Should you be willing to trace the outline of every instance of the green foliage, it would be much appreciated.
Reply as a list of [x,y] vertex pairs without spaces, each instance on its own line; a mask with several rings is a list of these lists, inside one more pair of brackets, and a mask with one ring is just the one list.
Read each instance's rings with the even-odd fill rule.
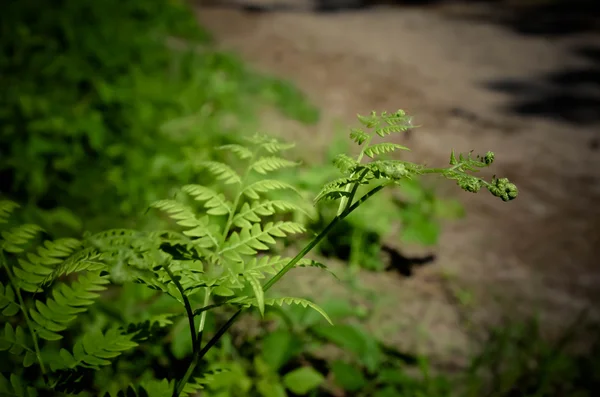
[[[12,226],[8,219],[16,206],[8,201],[0,203],[1,236],[0,249],[3,270],[1,303],[4,325],[0,346],[11,353],[9,360],[37,368],[37,372],[11,368],[10,386],[5,382],[5,391],[18,388],[20,379],[27,379],[40,390],[117,395],[121,392],[136,395],[145,395],[170,389],[173,396],[186,395],[204,387],[215,390],[226,389],[234,395],[246,394],[254,385],[244,381],[247,370],[242,363],[215,361],[222,366],[206,365],[206,359],[216,354],[215,346],[245,310],[256,306],[262,318],[271,310],[281,310],[281,306],[309,307],[332,324],[327,312],[308,300],[297,297],[268,297],[267,291],[290,270],[299,266],[326,267],[305,257],[341,221],[386,186],[394,186],[417,175],[435,173],[460,182],[476,179],[467,173],[484,162],[465,157],[448,169],[427,168],[417,164],[393,160],[360,161],[367,150],[372,158],[394,146],[382,144],[369,151],[371,136],[363,131],[357,140],[364,145],[358,160],[339,154],[336,166],[345,176],[325,185],[315,201],[341,199],[338,213],[294,258],[283,258],[277,254],[277,241],[306,230],[299,222],[280,218],[282,214],[303,208],[296,200],[271,200],[265,195],[275,190],[296,190],[289,185],[270,178],[275,171],[299,165],[281,155],[293,146],[259,134],[244,138],[244,144],[226,144],[215,149],[234,159],[227,162],[203,158],[193,164],[194,168],[211,176],[207,183],[185,185],[175,198],[155,201],[150,207],[166,215],[175,230],[142,230],[116,229],[86,234],[82,240],[66,239],[44,240],[39,227],[30,225]],[[255,372],[260,375],[256,388],[266,395],[285,395],[285,389],[303,396],[325,386],[325,374],[314,366],[300,365],[286,369],[286,363],[297,353],[298,341],[280,337],[268,341],[273,349],[284,342],[284,354],[254,359]],[[369,383],[386,364],[386,348],[359,327],[349,324],[322,326],[312,319],[310,325],[315,338],[343,348],[351,355],[348,362],[358,364]],[[186,371],[172,370],[169,376],[155,374],[139,364],[162,354],[140,350],[141,342],[164,339],[170,328],[183,331],[169,335],[174,359],[190,356]],[[400,112],[359,118],[381,136],[407,128],[405,114]],[[146,292],[132,288],[131,304],[125,308],[108,304],[103,296],[135,284],[147,287]],[[515,189],[507,182],[490,183],[477,179],[496,196],[513,198]],[[236,312],[226,321],[207,314],[217,308],[224,314],[232,309]],[[280,377],[260,361],[278,366],[284,373]],[[119,377],[121,365],[132,373],[126,377]],[[336,370],[343,379],[344,364],[336,363]],[[360,187],[368,189],[359,199],[355,198]],[[142,301],[150,307],[131,309]],[[203,367],[203,377],[196,377],[197,367]],[[63,344],[67,335],[72,346]],[[211,337],[205,344],[203,338],[210,333]]]
[[207,158],[212,146],[233,141],[242,125],[247,128],[254,123],[258,105],[272,103],[290,116],[311,123],[319,116],[297,90],[286,83],[250,71],[236,56],[211,49],[208,35],[197,24],[194,13],[185,1],[139,0],[124,3],[114,0],[88,2],[61,0],[49,7],[41,0],[26,0],[4,4],[0,17],[0,84],[4,92],[0,99],[0,144],[3,148],[0,170],[3,191],[13,199],[28,204],[26,213],[45,226],[60,223],[69,228],[87,228],[114,227],[114,221],[103,223],[104,215],[110,212],[116,218],[133,215],[153,201],[169,195],[172,188],[190,182],[195,171],[189,159]]
[[[403,181],[394,192],[384,191],[370,199],[361,206],[361,210],[350,215],[336,226],[318,247],[320,253],[326,256],[334,256],[348,262],[351,268],[360,267],[371,270],[383,270],[386,264],[381,255],[383,244],[393,245],[414,244],[429,246],[437,244],[441,231],[440,221],[447,219],[455,219],[463,216],[464,210],[458,201],[451,199],[443,199],[437,196],[434,189],[426,184],[422,177],[415,176]],[[282,173],[282,178],[293,183],[307,195],[316,195],[324,184],[337,177],[339,171],[336,165],[343,161],[352,165],[354,160],[348,156],[336,156],[340,152],[350,152],[351,148],[345,139],[337,138],[329,147],[324,164],[319,163],[299,171]],[[323,202],[316,210],[311,211],[307,226],[316,233],[324,227],[337,209],[335,203]],[[390,147],[408,149],[402,145],[382,143],[372,145],[377,148]],[[297,219],[307,219],[305,213],[296,213]],[[358,129],[352,129],[351,136],[355,135]],[[371,153],[368,147],[367,152]]]

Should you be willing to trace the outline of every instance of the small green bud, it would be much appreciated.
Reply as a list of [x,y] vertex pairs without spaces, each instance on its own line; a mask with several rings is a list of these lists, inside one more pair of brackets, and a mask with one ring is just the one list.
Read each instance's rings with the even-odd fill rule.
[[495,157],[493,152],[489,151],[488,151],[484,157],[483,159],[485,164],[487,165],[491,165],[493,162]]
[[455,155],[454,150],[451,151],[450,160],[450,165],[456,165],[458,162]]
[[482,186],[482,182],[480,179],[472,177],[473,178],[461,179],[463,180],[458,180],[457,183],[462,189],[469,192],[476,193],[480,190]]
[[517,187],[506,178],[494,179],[490,185],[488,185],[488,189],[492,195],[501,198],[504,202],[512,200],[517,197],[518,193]]

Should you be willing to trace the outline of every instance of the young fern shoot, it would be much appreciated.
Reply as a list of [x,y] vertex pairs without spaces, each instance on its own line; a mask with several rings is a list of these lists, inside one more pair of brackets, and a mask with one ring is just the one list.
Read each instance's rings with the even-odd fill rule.
[[[226,201],[223,196],[199,187],[185,187],[185,191],[194,194],[196,199],[204,202],[208,211],[227,216],[228,220],[219,238],[207,236],[208,222],[198,226],[195,220],[180,217],[170,202],[162,202],[155,205],[176,216],[179,224],[193,228],[183,234],[198,238],[203,249],[202,253],[211,266],[221,266],[227,271],[215,283],[221,295],[233,295],[231,289],[240,288],[247,282],[252,288],[254,296],[235,297],[226,302],[246,307],[257,306],[262,315],[266,304],[298,303],[311,306],[328,319],[323,311],[309,302],[291,298],[276,300],[264,298],[264,293],[294,266],[313,263],[304,259],[305,255],[321,241],[337,223],[359,207],[363,202],[386,186],[399,184],[403,179],[424,174],[439,174],[448,179],[456,180],[457,184],[466,191],[476,192],[485,186],[491,194],[507,202],[517,197],[517,187],[504,178],[487,182],[468,173],[492,164],[495,156],[490,151],[483,157],[460,154],[458,160],[452,150],[449,168],[427,168],[419,164],[398,160],[378,160],[378,156],[385,153],[409,149],[401,145],[386,142],[371,144],[375,134],[381,137],[414,128],[410,117],[401,110],[391,114],[384,112],[379,115],[373,112],[368,116],[359,116],[359,120],[367,130],[361,129],[351,129],[350,138],[362,148],[356,160],[345,154],[338,155],[334,162],[343,176],[325,185],[314,201],[341,199],[337,216],[291,260],[265,257],[247,260],[259,251],[268,249],[267,245],[275,242],[273,238],[304,231],[303,226],[290,222],[280,222],[261,225],[261,216],[271,215],[278,211],[300,209],[289,202],[259,201],[259,194],[275,188],[292,188],[274,180],[264,180],[247,184],[248,174],[253,171],[262,174],[284,167],[290,167],[297,164],[274,156],[256,158],[258,150],[265,150],[272,155],[288,147],[268,138],[255,136],[250,141],[255,151],[234,144],[224,147],[250,163],[245,174],[241,177],[225,164],[211,163],[204,164],[208,169],[226,184],[239,184],[238,193],[232,202]],[[199,359],[208,351],[237,319],[241,308],[217,333],[198,354]],[[361,197],[355,200],[359,186],[376,185]],[[259,281],[265,273],[278,271],[262,288]],[[238,210],[243,196],[249,200]],[[362,160],[365,155],[373,160],[363,164]],[[240,227],[240,231],[231,231],[232,226]],[[218,229],[212,229],[218,234]]]
[[[169,257],[162,268],[177,291],[170,289],[184,305],[189,317],[190,328],[194,326],[194,316],[200,314],[199,330],[191,329],[195,357],[185,376],[177,387],[176,394],[180,393],[198,361],[205,352],[201,347],[203,327],[208,310],[224,304],[246,307],[256,306],[262,316],[267,305],[298,304],[315,309],[329,320],[325,312],[311,302],[298,298],[287,297],[266,299],[264,293],[270,286],[260,284],[266,276],[275,274],[293,259],[259,254],[267,252],[277,239],[305,231],[304,225],[290,221],[274,221],[266,219],[280,212],[303,211],[301,207],[289,200],[270,200],[263,197],[269,191],[284,189],[295,190],[293,186],[267,177],[269,173],[283,168],[294,167],[299,164],[280,157],[280,153],[294,146],[264,136],[256,135],[247,139],[247,145],[231,144],[217,148],[230,152],[247,165],[243,173],[239,173],[227,164],[213,161],[204,161],[197,164],[213,175],[223,188],[233,187],[231,198],[216,188],[199,185],[186,185],[181,190],[202,206],[201,213],[197,213],[189,206],[175,200],[161,200],[151,206],[165,212],[185,229],[174,241],[163,241],[170,251],[177,250],[178,260]],[[191,296],[203,288],[203,306],[195,311],[191,310]],[[294,262],[294,266],[320,266],[314,262],[303,258]],[[211,296],[226,297],[220,304],[209,305]],[[251,296],[243,293],[247,290],[252,291]]]
[[[506,201],[516,198],[518,193],[517,187],[506,178],[494,178],[489,182],[468,173],[477,172],[478,168],[489,167],[494,162],[494,153],[488,152],[483,156],[472,157],[471,152],[467,155],[460,154],[458,160],[453,150],[450,156],[450,168],[428,168],[419,164],[400,160],[378,160],[377,156],[399,150],[410,150],[399,144],[385,142],[381,143],[371,144],[375,134],[383,138],[393,133],[402,132],[414,128],[411,117],[406,115],[404,111],[399,110],[391,114],[383,111],[380,116],[373,112],[368,116],[358,116],[359,120],[365,129],[351,129],[350,138],[362,148],[356,160],[345,154],[340,154],[335,158],[334,163],[343,176],[325,185],[314,201],[340,199],[338,216],[345,214],[351,207],[354,197],[359,186],[377,182],[380,187],[400,184],[403,179],[425,174],[439,174],[448,179],[455,180],[463,190],[476,193],[485,186],[491,194]],[[363,164],[362,159],[366,154],[372,161]]]

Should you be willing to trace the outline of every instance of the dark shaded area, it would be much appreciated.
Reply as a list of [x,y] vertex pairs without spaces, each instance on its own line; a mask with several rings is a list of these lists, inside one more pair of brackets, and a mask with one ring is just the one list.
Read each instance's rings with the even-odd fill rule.
[[505,110],[526,116],[533,116],[544,117],[582,125],[600,122],[600,47],[587,46],[575,49],[575,54],[585,59],[590,63],[586,66],[562,70],[551,73],[532,80],[520,80],[502,79],[485,83],[487,87],[493,90],[509,94],[513,97],[513,101]]
[[485,0],[312,0],[298,1],[298,5],[282,4],[275,0],[267,4],[254,3],[253,0],[203,0],[201,5],[211,7],[226,7],[239,8],[251,12],[291,11],[298,12],[337,12],[359,9],[363,9],[383,5],[390,5],[400,7],[412,6],[416,7],[423,6],[454,5],[477,6],[477,12],[465,14],[463,18],[471,18],[504,25],[519,33],[531,35],[569,35],[594,30],[600,31],[600,14],[597,10],[598,6],[597,0],[549,0],[527,1]]
[[385,269],[387,271],[395,271],[404,276],[409,277],[413,275],[415,267],[420,267],[435,262],[436,256],[432,254],[420,257],[409,257],[404,255],[399,251],[392,247],[384,245],[381,249],[384,252],[388,254],[390,258],[390,262]]

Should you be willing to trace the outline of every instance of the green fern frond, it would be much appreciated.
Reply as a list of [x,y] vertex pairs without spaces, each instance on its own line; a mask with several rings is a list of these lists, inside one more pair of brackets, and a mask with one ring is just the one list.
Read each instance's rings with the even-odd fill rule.
[[341,172],[344,174],[349,174],[353,172],[356,167],[360,165],[360,163],[345,154],[340,154],[335,157],[333,162],[334,166]]
[[205,201],[204,207],[208,209],[206,214],[215,215],[225,215],[230,213],[233,205],[230,201],[228,201],[222,193],[218,193],[211,189],[200,185],[185,185],[182,189],[182,191],[192,196],[197,201]]
[[299,163],[288,160],[279,157],[271,156],[269,157],[262,157],[251,165],[250,168],[260,174],[264,174],[284,168],[288,168],[295,167],[299,165]]
[[[194,378],[194,383],[196,388],[195,391],[202,389],[214,382],[218,376],[222,374],[231,371],[226,368],[213,368],[207,371],[206,371],[200,376]],[[184,392],[191,393],[191,391],[187,391],[184,388]]]
[[351,177],[343,177],[334,180],[326,184],[322,189],[317,195],[314,200],[315,204],[323,200],[336,200],[341,198],[350,196],[350,192],[344,189],[347,186],[357,182],[357,178]]
[[17,301],[17,297],[11,285],[4,286],[1,282],[0,284],[0,309],[3,316],[10,317],[16,315],[20,310],[20,306]]
[[[305,308],[309,307],[310,308],[318,312],[322,316],[332,325],[333,325],[332,321],[323,309],[309,300],[300,298],[292,297],[281,297],[279,298],[273,298],[265,299],[264,304],[266,306],[283,306],[284,304],[291,305],[300,305]],[[244,305],[259,306],[255,298],[250,298],[246,297],[246,299],[238,302],[240,304]]]
[[240,159],[244,160],[247,159],[252,158],[253,154],[252,151],[245,147],[241,145],[237,144],[227,144],[229,145],[224,145],[217,148],[217,150],[224,150],[229,151],[237,155]]
[[27,385],[27,383],[17,375],[12,372],[8,381],[0,372],[0,395],[9,397],[37,397],[38,395],[37,389],[33,387]]
[[86,333],[75,345],[72,353],[64,349],[60,349],[60,358],[56,358],[50,365],[53,371],[68,369],[73,369],[80,367],[98,369],[111,363],[108,359],[114,358],[139,345],[131,339],[135,336],[131,334],[125,334],[115,328],[109,330],[104,334],[100,332],[94,332]]
[[26,255],[26,259],[18,258],[18,265],[14,265],[12,269],[18,281],[18,286],[23,290],[30,292],[40,292],[43,285],[56,279],[64,274],[69,274],[85,270],[94,271],[103,269],[106,267],[104,263],[100,261],[100,254],[93,248],[82,248],[81,242],[75,239],[66,238],[52,241],[45,241],[42,245],[38,246],[36,252],[31,252]]
[[104,285],[109,283],[108,275],[104,275],[99,272],[89,272],[80,274],[77,280],[69,285],[62,283],[56,286],[52,291],[53,298],[48,298],[45,304],[40,301],[36,301],[36,307],[29,310],[29,313],[34,323],[34,332],[40,337],[47,340],[58,340],[62,338],[59,332],[64,331],[75,318],[77,314],[87,311],[86,306],[92,305],[96,299],[100,296],[97,292],[107,289]]
[[375,144],[368,147],[364,150],[364,154],[370,157],[370,158],[374,158],[378,155],[391,152],[398,150],[411,150],[404,146],[398,144],[390,143],[378,143],[380,144]]
[[388,126],[382,127],[375,129],[376,134],[380,136],[380,137],[384,137],[393,133],[404,132],[408,131],[409,129],[413,128],[412,126],[400,125],[392,125]]
[[27,335],[22,327],[17,325],[15,329],[8,321],[5,325],[3,332],[0,332],[0,351],[8,351],[14,355],[22,357],[24,367],[29,367],[37,361],[37,357],[35,351],[30,346]]
[[284,143],[274,138],[266,135],[256,134],[251,137],[246,137],[245,140],[265,150],[271,154],[276,154],[283,151],[288,150],[296,146],[292,143]]
[[252,204],[244,203],[238,213],[233,217],[233,224],[238,227],[243,228],[251,228],[253,223],[257,223],[261,222],[261,217],[270,216],[278,212],[288,212],[293,211],[302,212],[308,215],[306,211],[297,205],[284,200],[268,200],[261,202],[252,202]]
[[264,292],[259,280],[250,274],[247,274],[245,277],[248,282],[252,288],[261,317],[264,317],[264,308],[265,304],[264,299]]
[[[412,124],[412,118],[403,111],[399,110],[391,114],[383,111],[380,116],[374,111],[368,116],[364,116],[358,115],[359,121],[366,127],[370,129],[374,129],[376,134],[383,137],[395,132],[404,132],[416,127]],[[369,137],[364,137],[365,133],[360,130],[356,130],[356,132],[351,132],[351,138],[360,145]],[[385,126],[381,126],[382,122],[386,124]]]
[[[138,386],[130,386],[124,391],[120,391],[117,393],[106,393],[103,397],[130,397],[134,396],[139,397],[163,397],[172,395],[174,385],[174,381],[170,381],[166,379],[159,380],[157,379],[143,380]],[[220,374],[228,371],[228,369],[221,369],[217,368],[206,371],[202,376],[196,377],[187,382],[180,396],[185,397],[197,394],[201,390],[215,381]]]
[[280,221],[278,222],[270,222],[261,227],[261,224],[253,224],[251,228],[244,228],[239,232],[233,232],[222,249],[219,254],[230,260],[237,261],[242,261],[241,255],[255,255],[258,250],[267,250],[270,248],[265,244],[275,244],[274,237],[285,237],[289,234],[300,233],[304,232],[305,228],[300,224],[293,222],[286,222]]
[[[292,260],[292,258],[288,257],[261,255],[261,256],[253,258],[245,263],[242,275],[251,274],[257,278],[264,278],[263,272],[264,273],[273,275],[280,271],[284,266]],[[308,258],[302,258],[296,263],[295,267],[317,267],[323,269],[328,270],[325,265]]]
[[359,145],[361,145],[370,138],[370,135],[366,133],[361,129],[356,128],[352,128],[350,133],[350,137],[353,141]]
[[207,248],[218,245],[218,240],[219,230],[218,225],[214,225],[209,224],[209,218],[205,217],[198,219],[190,208],[174,200],[161,200],[152,204],[151,207],[156,208],[165,212],[180,225],[191,229],[182,232],[185,236],[198,238],[194,242],[195,245]]
[[211,172],[215,176],[217,180],[223,180],[225,184],[235,184],[241,182],[241,178],[231,167],[226,164],[220,162],[212,161],[203,161],[199,163],[200,168],[205,168]]
[[30,224],[23,224],[10,229],[10,230],[1,232],[0,249],[12,253],[19,253],[24,252],[23,246],[31,242],[43,229],[36,225]]
[[136,385],[130,385],[123,390],[113,391],[114,390],[108,391],[102,397],[160,397],[171,396],[173,392],[175,381],[173,380],[170,381],[166,379],[159,380],[157,379],[147,379]]
[[259,193],[264,193],[275,190],[291,190],[299,194],[298,190],[292,185],[288,183],[273,179],[265,179],[253,183],[243,188],[242,193],[252,200],[256,200],[260,198]]
[[16,208],[20,207],[19,206],[18,204],[12,201],[6,200],[0,200],[0,224],[7,223],[10,217]]

